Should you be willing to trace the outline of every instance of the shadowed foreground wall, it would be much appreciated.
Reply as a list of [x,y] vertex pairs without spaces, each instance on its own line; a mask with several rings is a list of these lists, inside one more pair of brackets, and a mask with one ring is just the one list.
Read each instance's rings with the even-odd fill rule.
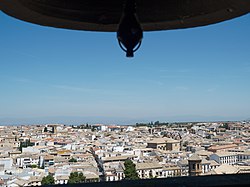
[[61,185],[59,186],[79,187],[83,186],[84,187],[138,187],[190,187],[231,187],[235,186],[240,187],[250,187],[250,174],[243,174],[237,175],[239,174],[235,175],[218,175],[210,176],[188,177],[179,177],[175,178],[157,179],[142,180],[132,181],[107,182],[93,183],[88,183],[72,185]]

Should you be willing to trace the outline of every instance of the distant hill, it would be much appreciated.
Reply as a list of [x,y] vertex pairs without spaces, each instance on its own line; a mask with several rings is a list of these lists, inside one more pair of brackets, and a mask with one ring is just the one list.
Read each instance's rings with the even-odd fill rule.
[[74,125],[78,125],[87,123],[92,124],[107,124],[130,125],[134,125],[137,123],[148,123],[154,121],[167,122],[171,123],[172,122],[205,122],[228,121],[240,121],[245,118],[236,117],[232,117],[214,116],[203,116],[187,115],[185,116],[181,116],[149,117],[140,117],[136,118],[128,117],[111,117],[91,116],[93,117],[85,116],[59,116],[41,117],[37,117],[3,118],[0,117],[0,125],[21,125],[42,124],[55,123],[59,124]]

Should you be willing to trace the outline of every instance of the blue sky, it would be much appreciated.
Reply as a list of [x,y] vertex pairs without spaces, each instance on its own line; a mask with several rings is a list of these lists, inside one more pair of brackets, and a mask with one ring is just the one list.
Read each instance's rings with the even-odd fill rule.
[[124,124],[130,121],[151,121],[159,119],[163,121],[180,120],[233,120],[250,118],[250,88],[249,84],[250,76],[250,15],[210,26],[181,30],[144,33],[144,38],[142,46],[132,59],[128,59],[118,46],[115,33],[76,31],[50,28],[23,22],[10,17],[0,12],[0,20],[1,24],[0,33],[0,123],[18,123],[17,119],[26,119],[26,123],[43,123],[49,121],[66,123],[67,119],[81,118],[77,121],[88,122],[118,123]]

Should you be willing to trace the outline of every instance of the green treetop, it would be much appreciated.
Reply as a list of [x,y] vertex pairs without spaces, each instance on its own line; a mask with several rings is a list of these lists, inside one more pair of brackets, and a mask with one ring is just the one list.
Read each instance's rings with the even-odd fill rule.
[[72,158],[68,161],[71,162],[77,162],[77,159],[73,158]]
[[48,176],[42,178],[42,180],[41,184],[44,185],[54,185],[55,183],[55,181],[52,175],[48,175]]
[[129,159],[128,159],[126,160],[125,160],[124,164],[125,168],[124,172],[125,176],[125,179],[128,180],[134,180],[139,179],[138,173],[136,172],[136,168],[134,163]]
[[83,174],[82,172],[73,172],[71,173],[70,174],[68,184],[69,184],[84,183],[86,178]]

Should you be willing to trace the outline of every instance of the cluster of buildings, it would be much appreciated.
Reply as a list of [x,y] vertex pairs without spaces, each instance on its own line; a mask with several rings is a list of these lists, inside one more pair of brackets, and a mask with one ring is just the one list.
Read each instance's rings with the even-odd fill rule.
[[250,173],[250,123],[246,122],[216,122],[212,123],[198,123],[136,126],[96,125],[69,126],[58,124],[15,126],[0,126],[0,186],[16,187],[23,186],[40,186],[43,177],[51,174],[54,178],[56,184],[67,184],[71,172],[82,172],[86,178],[86,182],[111,181],[118,181],[124,179],[124,160],[131,159],[134,163],[138,174],[141,179],[207,175],[230,174]]

